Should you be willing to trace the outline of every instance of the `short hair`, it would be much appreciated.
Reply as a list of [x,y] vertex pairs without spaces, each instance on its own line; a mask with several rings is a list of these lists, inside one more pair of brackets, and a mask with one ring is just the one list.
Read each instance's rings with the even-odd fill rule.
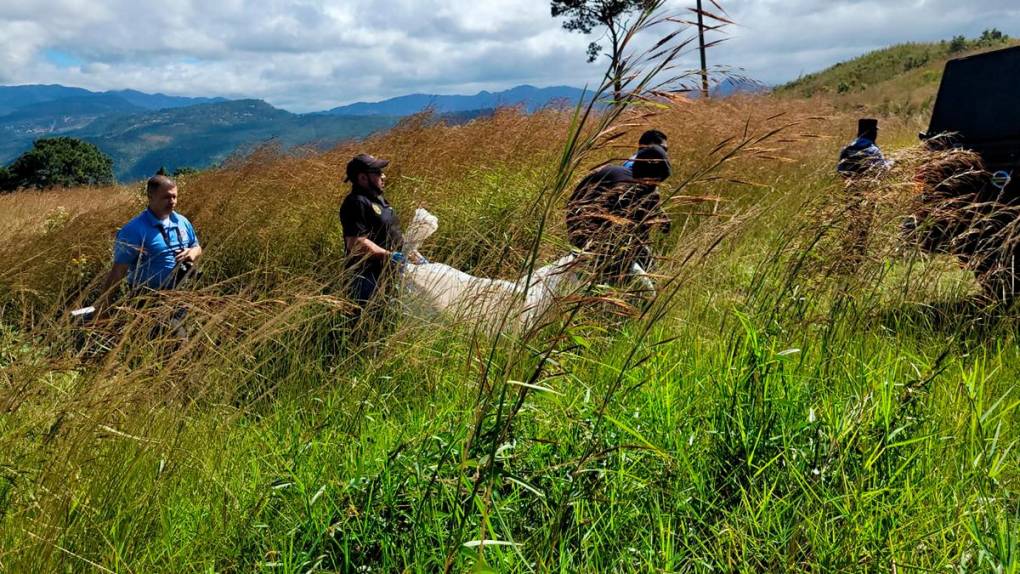
[[644,132],[641,136],[638,143],[640,146],[655,145],[660,145],[665,144],[668,138],[664,132],[655,129]]
[[151,195],[161,190],[175,188],[176,184],[170,177],[163,175],[155,175],[148,180],[146,186],[146,194]]

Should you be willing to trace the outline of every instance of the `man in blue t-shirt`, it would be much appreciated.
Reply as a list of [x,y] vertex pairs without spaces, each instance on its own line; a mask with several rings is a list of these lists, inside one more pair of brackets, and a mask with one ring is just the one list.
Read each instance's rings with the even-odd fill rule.
[[175,289],[203,252],[193,227],[188,219],[174,211],[177,203],[178,190],[173,180],[166,176],[158,175],[148,179],[146,187],[148,207],[119,230],[116,236],[112,266],[101,292],[100,307],[105,307],[107,302],[113,295],[121,281],[127,278],[129,286],[134,290],[147,289],[154,290]]

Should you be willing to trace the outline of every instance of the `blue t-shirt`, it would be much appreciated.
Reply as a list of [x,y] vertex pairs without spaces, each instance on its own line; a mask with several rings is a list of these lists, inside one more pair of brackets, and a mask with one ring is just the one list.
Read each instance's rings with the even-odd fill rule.
[[117,232],[114,248],[114,264],[129,264],[128,282],[133,287],[142,286],[157,289],[169,286],[176,266],[175,255],[184,249],[199,245],[198,238],[190,221],[181,214],[171,213],[168,224],[164,225],[148,208],[130,221]]

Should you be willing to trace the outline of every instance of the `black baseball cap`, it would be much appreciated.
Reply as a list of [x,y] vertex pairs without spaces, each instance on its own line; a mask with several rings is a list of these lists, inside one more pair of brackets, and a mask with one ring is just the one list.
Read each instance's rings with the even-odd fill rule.
[[359,173],[381,173],[383,169],[389,165],[390,161],[378,158],[371,155],[363,153],[359,154],[349,161],[346,167],[346,176],[345,181],[352,181]]
[[671,174],[671,168],[667,152],[660,145],[650,145],[639,150],[635,156],[632,170],[632,174],[635,179],[651,179],[663,181],[669,178]]

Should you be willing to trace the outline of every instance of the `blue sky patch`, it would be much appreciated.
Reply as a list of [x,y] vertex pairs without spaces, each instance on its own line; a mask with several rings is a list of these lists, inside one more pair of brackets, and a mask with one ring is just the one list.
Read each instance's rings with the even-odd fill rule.
[[47,49],[43,51],[44,58],[49,62],[60,68],[72,68],[81,66],[84,62],[80,59],[69,53],[58,49]]

